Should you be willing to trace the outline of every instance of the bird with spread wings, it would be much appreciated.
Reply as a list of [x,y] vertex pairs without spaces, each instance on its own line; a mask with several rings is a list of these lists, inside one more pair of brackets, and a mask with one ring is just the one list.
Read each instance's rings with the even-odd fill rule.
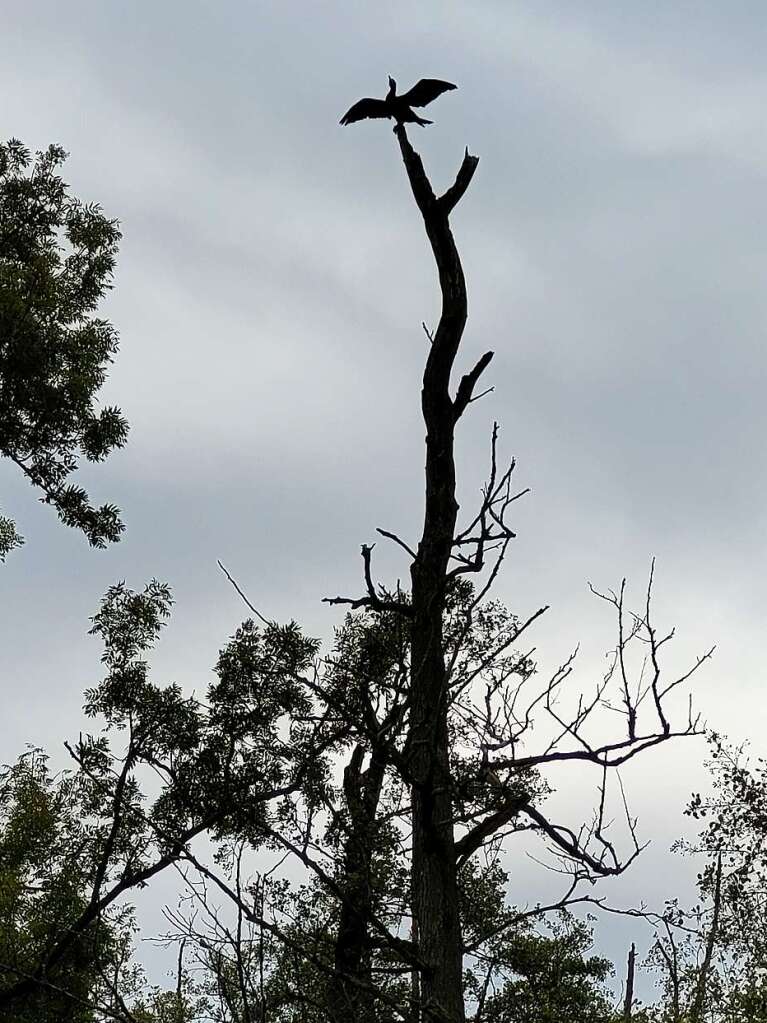
[[411,108],[426,106],[443,93],[456,88],[454,84],[436,79],[421,79],[407,92],[398,96],[396,92],[396,81],[389,76],[389,89],[385,99],[364,98],[355,103],[344,115],[338,123],[346,125],[368,118],[393,118],[398,124],[413,123],[424,126],[433,122],[419,117]]

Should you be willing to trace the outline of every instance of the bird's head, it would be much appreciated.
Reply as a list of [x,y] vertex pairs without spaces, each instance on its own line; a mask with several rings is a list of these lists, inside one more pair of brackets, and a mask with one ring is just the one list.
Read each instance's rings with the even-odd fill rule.
[[396,82],[390,75],[388,78],[389,90],[387,94],[387,99],[393,98],[396,93]]

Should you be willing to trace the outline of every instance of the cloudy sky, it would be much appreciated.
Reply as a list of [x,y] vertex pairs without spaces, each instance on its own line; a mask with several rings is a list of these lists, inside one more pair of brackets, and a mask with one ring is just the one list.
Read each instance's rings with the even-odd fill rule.
[[[215,564],[221,558],[264,612],[328,637],[340,616],[319,598],[359,590],[359,548],[380,524],[415,541],[421,517],[423,454],[418,392],[426,345],[420,322],[435,323],[439,303],[433,267],[388,123],[338,127],[338,117],[361,94],[383,94],[389,73],[405,88],[420,76],[446,77],[460,86],[430,107],[435,126],[410,131],[437,186],[449,184],[466,145],[482,159],[474,182],[453,220],[469,284],[470,317],[461,360],[468,367],[488,346],[497,352],[486,378],[496,390],[470,409],[459,443],[462,506],[470,509],[486,465],[490,425],[498,419],[504,452],[517,458],[517,483],[533,491],[515,510],[518,540],[496,593],[521,615],[551,603],[533,638],[542,668],[556,666],[581,642],[581,685],[590,690],[612,638],[612,621],[586,587],[616,585],[624,575],[640,601],[651,557],[657,557],[657,622],[678,627],[670,669],[717,643],[717,657],[696,682],[696,704],[712,726],[758,745],[767,723],[761,648],[767,591],[766,290],[767,20],[762,2],[432,2],[387,4],[252,2],[39,2],[7,6],[0,43],[0,133],[38,148],[59,141],[71,154],[65,174],[77,193],[121,220],[124,236],[115,287],[105,309],[121,333],[122,349],[103,397],[120,404],[132,424],[130,445],[84,478],[94,497],[119,503],[129,528],[121,544],[96,553],[42,508],[11,466],[0,466],[1,502],[28,540],[0,571],[1,759],[11,760],[31,742],[62,758],[62,742],[83,728],[81,692],[99,678],[99,645],[85,633],[103,590],[119,578],[138,588],[154,575],[173,584],[178,607],[156,656],[157,676],[199,688],[244,610]],[[688,740],[648,758],[625,776],[649,849],[614,894],[616,902],[675,895],[691,867],[667,852],[691,788],[704,784],[702,741]],[[384,582],[406,575],[406,563],[379,543],[376,561]],[[593,779],[575,773],[551,780],[566,793],[590,793]]]

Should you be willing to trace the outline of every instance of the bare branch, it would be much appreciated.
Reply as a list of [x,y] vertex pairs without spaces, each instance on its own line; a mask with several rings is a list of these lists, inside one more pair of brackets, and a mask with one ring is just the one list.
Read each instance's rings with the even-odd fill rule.
[[417,556],[416,554],[408,544],[395,534],[379,527],[375,530],[381,535],[393,541],[403,548],[414,560]]
[[393,601],[380,597],[376,591],[372,578],[371,569],[371,555],[375,544],[370,545],[362,544],[361,551],[363,560],[365,580],[368,594],[361,598],[349,598],[338,596],[331,598],[323,598],[323,602],[332,605],[347,605],[354,609],[366,607],[378,612],[393,612],[408,617],[412,617],[412,610],[410,605],[404,601]]
[[247,606],[253,613],[264,625],[269,626],[274,624],[261,614],[250,601],[226,568],[220,560],[217,560],[217,564]]
[[637,849],[623,862],[606,863],[603,858],[596,857],[589,853],[571,830],[563,826],[551,824],[543,814],[528,803],[520,808],[520,812],[527,814],[539,828],[566,857],[583,864],[592,870],[597,876],[611,876],[623,873],[638,855]]
[[523,810],[529,799],[529,795],[525,793],[516,796],[510,795],[506,806],[489,815],[485,818],[455,843],[455,856],[459,868],[479,849],[486,840],[507,824]]
[[478,361],[471,371],[462,377],[453,404],[455,421],[458,420],[472,399],[472,395],[477,382],[482,373],[487,367],[494,356],[494,351],[487,351]]
[[470,184],[479,162],[479,157],[470,155],[466,147],[463,160],[458,172],[454,183],[437,201],[443,213],[447,216],[453,209],[464,195]]

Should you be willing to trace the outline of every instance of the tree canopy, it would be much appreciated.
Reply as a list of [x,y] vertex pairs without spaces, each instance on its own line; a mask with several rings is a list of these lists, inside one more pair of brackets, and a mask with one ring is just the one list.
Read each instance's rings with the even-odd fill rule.
[[[125,443],[129,427],[117,407],[98,407],[98,394],[119,345],[116,329],[95,313],[111,282],[121,235],[116,221],[105,216],[99,205],[74,198],[59,172],[67,153],[55,144],[34,156],[18,139],[0,145],[0,455],[11,460],[42,495],[40,499],[54,507],[63,523],[81,530],[94,548],[118,540],[124,527],[114,504],[92,505],[84,488],[70,481],[82,458],[96,463]],[[0,516],[0,559],[22,541],[11,517]]]

